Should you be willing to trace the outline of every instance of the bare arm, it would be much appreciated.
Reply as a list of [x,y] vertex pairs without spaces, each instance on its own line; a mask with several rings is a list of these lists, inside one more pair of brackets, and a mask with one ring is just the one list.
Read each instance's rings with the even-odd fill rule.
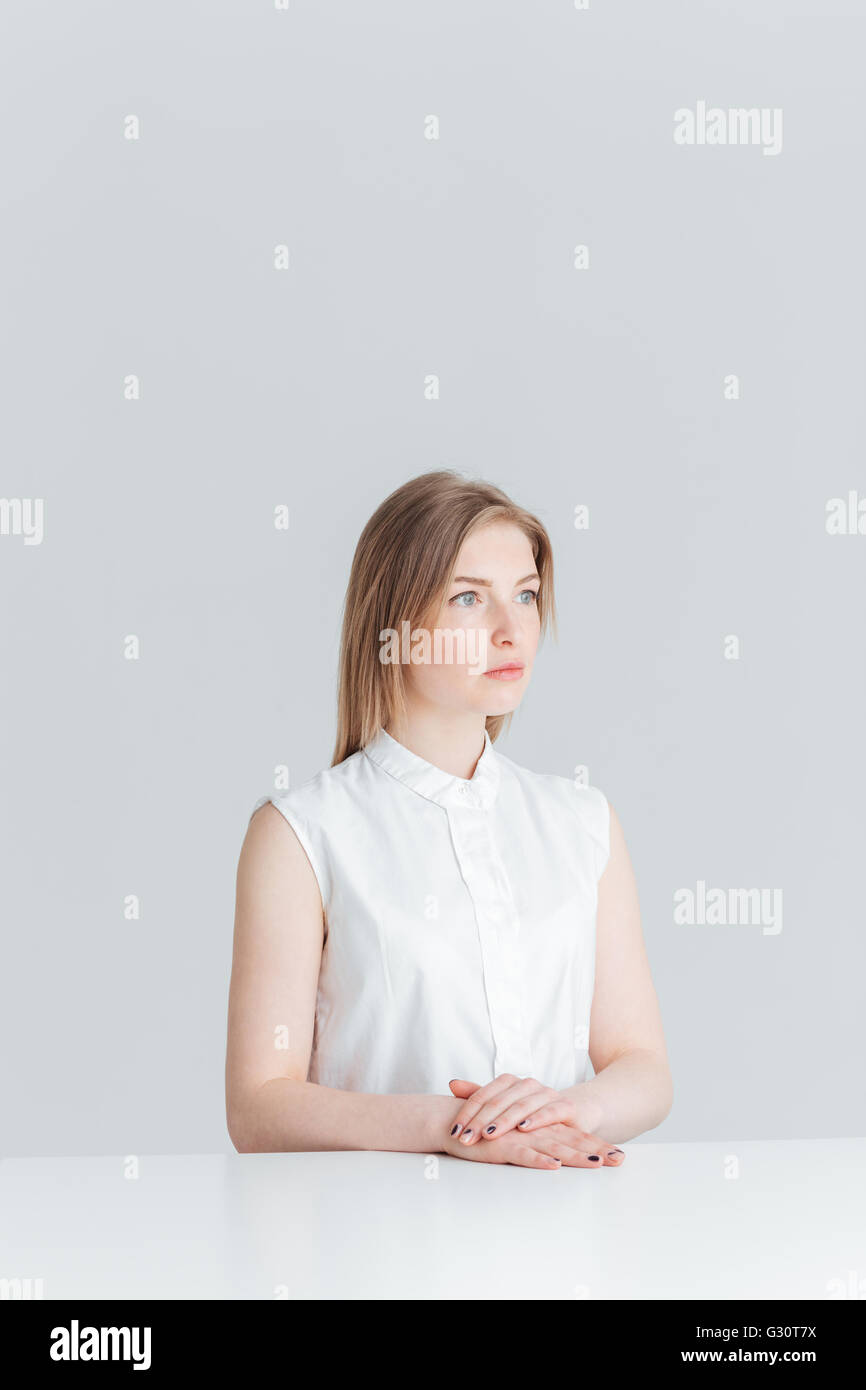
[[267,802],[251,818],[238,863],[233,958],[229,997],[226,1066],[226,1111],[229,1134],[238,1152],[375,1149],[414,1152],[441,1152],[448,1119],[460,1106],[451,1095],[377,1095],[336,1090],[307,1082],[314,1026],[316,997],[323,942],[323,907],[315,874],[291,826],[274,806]]
[[567,1089],[564,1093],[574,1099],[580,1127],[618,1144],[660,1124],[672,1108],[673,1088],[659,1007],[644,944],[636,883],[621,824],[610,807],[610,857],[599,882],[595,982],[590,1024],[590,1056],[596,1075],[590,1080]]

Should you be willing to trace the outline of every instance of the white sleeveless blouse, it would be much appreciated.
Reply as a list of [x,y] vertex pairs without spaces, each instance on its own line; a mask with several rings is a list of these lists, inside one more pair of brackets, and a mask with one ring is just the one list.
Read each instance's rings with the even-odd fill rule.
[[482,1085],[504,1072],[533,1077],[558,1090],[589,1078],[589,1024],[594,982],[597,882],[609,855],[609,806],[601,791],[560,776],[530,772],[495,750],[488,733],[472,779],[461,779],[433,766],[381,729],[367,746],[290,792],[260,798],[251,813],[270,800],[292,826],[315,872],[324,906],[325,932],[308,1080],[330,1087],[369,1093],[449,1093],[448,1082],[458,1076]]

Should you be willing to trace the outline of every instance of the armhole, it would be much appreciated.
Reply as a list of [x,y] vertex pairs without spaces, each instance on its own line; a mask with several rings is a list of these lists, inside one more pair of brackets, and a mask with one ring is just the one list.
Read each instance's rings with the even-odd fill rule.
[[599,836],[597,848],[596,879],[600,879],[607,865],[610,855],[610,808],[608,800],[599,789],[595,789],[600,802],[599,821]]
[[270,803],[277,809],[293,830],[309,862],[318,886],[325,918],[327,905],[326,890],[327,879],[317,852],[314,846],[307,822],[295,811],[287,806],[282,798],[277,795],[265,795],[258,800],[250,813],[250,817],[265,804]]
[[582,826],[592,840],[596,882],[600,879],[607,865],[610,854],[610,808],[607,799],[600,789],[592,785],[576,786],[572,781],[571,785],[578,791],[578,815]]

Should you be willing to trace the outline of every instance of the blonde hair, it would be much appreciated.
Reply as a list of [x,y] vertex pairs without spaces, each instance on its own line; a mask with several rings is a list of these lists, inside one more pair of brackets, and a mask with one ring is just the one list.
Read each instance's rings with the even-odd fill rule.
[[[406,707],[403,665],[379,660],[381,630],[399,630],[402,621],[421,626],[433,606],[443,602],[462,542],[475,529],[495,521],[510,522],[524,531],[531,543],[540,581],[538,600],[542,635],[549,621],[556,632],[551,542],[543,524],[499,489],[483,481],[467,480],[452,470],[438,470],[418,476],[399,487],[382,502],[364,527],[355,551],[344,605],[338,679],[337,732],[332,767],[360,749]],[[486,727],[491,740],[495,740],[511,714],[487,716]]]

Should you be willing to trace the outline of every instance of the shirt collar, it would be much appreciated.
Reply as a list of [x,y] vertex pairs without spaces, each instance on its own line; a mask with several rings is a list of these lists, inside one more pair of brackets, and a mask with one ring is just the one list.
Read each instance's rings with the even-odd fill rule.
[[362,748],[365,755],[386,772],[423,796],[445,807],[488,810],[496,799],[500,782],[500,769],[497,756],[488,732],[484,729],[484,746],[471,779],[463,779],[448,773],[420,757],[380,728],[376,735]]

